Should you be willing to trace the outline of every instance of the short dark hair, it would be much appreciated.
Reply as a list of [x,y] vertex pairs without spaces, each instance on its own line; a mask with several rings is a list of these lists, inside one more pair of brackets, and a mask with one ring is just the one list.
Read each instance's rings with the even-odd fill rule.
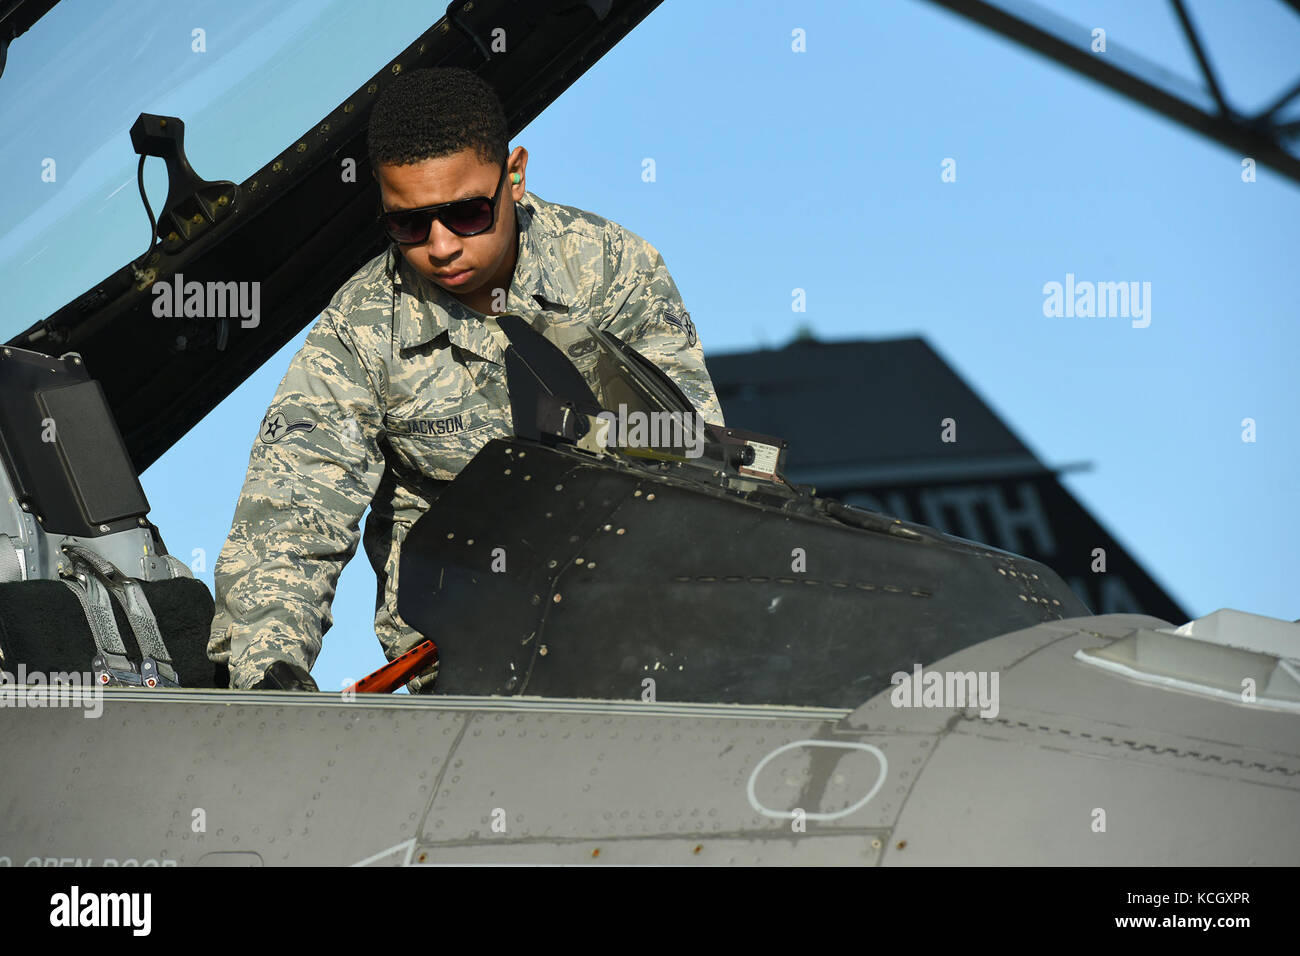
[[378,96],[369,119],[368,148],[372,168],[380,164],[406,165],[459,152],[467,148],[473,149],[484,161],[493,164],[502,162],[508,157],[508,134],[503,107],[494,89],[473,72],[460,68],[418,69],[401,74]]

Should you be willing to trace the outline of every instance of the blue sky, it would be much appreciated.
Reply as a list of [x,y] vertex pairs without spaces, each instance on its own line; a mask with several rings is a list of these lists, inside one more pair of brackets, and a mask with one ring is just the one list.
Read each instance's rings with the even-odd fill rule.
[[[1227,606],[1285,618],[1300,618],[1297,387],[1300,188],[1259,166],[1256,183],[1241,182],[1241,157],[923,0],[666,2],[513,141],[530,149],[529,188],[539,196],[613,218],[660,248],[710,353],[783,345],[804,322],[823,340],[923,335],[1049,465],[1089,460],[1094,468],[1064,482],[1192,614]],[[410,0],[373,7],[321,0],[280,3],[65,0],[13,46],[0,87],[0,280],[5,338],[43,317],[143,250],[147,235],[127,129],[141,110],[182,116],[191,163],[204,178],[242,180],[344,98],[426,27],[441,8]],[[141,478],[171,551],[202,566],[206,583],[227,532],[256,428],[305,330]],[[1300,18],[1276,0],[1189,0],[1233,104],[1257,109],[1300,75]],[[1042,5],[1194,81],[1194,63],[1163,0],[1054,2]],[[344,571],[316,677],[329,690],[384,663],[373,629],[374,574],[361,554]],[[1070,273],[1081,280],[1151,282],[1151,326],[1137,330],[1124,318],[1046,318],[1042,286]],[[161,162],[151,161],[147,179],[156,204],[166,193]],[[791,289],[806,289],[807,313],[791,311]],[[57,181],[41,182],[44,158],[57,160]],[[1256,420],[1257,441],[1241,441],[1243,418]],[[193,28],[206,30],[206,53],[191,50]],[[941,182],[942,162],[956,160],[957,181]],[[806,52],[791,51],[792,30],[806,32]],[[655,159],[656,182],[642,181],[643,159]]]

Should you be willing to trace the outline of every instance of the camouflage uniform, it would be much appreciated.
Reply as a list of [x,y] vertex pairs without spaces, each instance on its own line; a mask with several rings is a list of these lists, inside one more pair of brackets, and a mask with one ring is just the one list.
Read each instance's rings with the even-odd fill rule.
[[[358,546],[360,519],[370,504],[363,542],[378,579],[375,630],[390,660],[424,639],[397,614],[396,584],[402,542],[441,488],[491,439],[513,434],[502,350],[486,319],[416,273],[392,247],[357,272],[332,299],[290,365],[256,438],[230,533],[215,567],[216,609],[207,655],[230,666],[231,687],[251,687],[277,659],[311,669],[332,621],[331,604],[339,574]],[[579,347],[589,322],[616,333],[667,372],[709,422],[722,423],[722,415],[694,327],[660,255],[650,244],[613,222],[527,194],[516,207],[519,230],[517,264],[503,312],[522,315],[568,353],[595,387],[594,353]],[[432,670],[410,684],[412,691],[432,684]]]

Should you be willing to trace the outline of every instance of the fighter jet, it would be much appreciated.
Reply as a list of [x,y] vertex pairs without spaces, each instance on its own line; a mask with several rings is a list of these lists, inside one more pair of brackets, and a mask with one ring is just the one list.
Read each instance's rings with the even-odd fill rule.
[[[502,317],[515,435],[488,443],[410,531],[399,572],[400,614],[436,645],[442,668],[434,695],[377,694],[408,661],[340,693],[230,690],[205,655],[212,596],[166,548],[137,475],[315,315],[347,274],[382,248],[369,174],[343,184],[333,170],[337,155],[360,156],[369,103],[395,72],[434,64],[479,67],[500,88],[515,132],[654,7],[652,2],[561,4],[531,24],[508,3],[459,6],[264,168],[242,183],[202,181],[185,158],[182,118],[142,114],[131,132],[136,151],[167,160],[171,187],[150,250],[10,343],[0,358],[0,431],[6,499],[0,609],[0,763],[5,769],[0,865],[416,865],[458,863],[913,864],[1297,864],[1300,809],[1300,625],[1226,609],[1187,623],[1139,615],[1095,616],[1048,566],[820,495],[784,477],[797,442],[704,421],[667,376],[616,337],[593,328],[581,354],[595,357],[596,389],[530,315]],[[152,286],[180,275],[200,281],[260,280],[264,335],[240,336],[238,315],[196,330],[183,349],[151,332]],[[474,40],[513,16],[514,56],[485,62]]]

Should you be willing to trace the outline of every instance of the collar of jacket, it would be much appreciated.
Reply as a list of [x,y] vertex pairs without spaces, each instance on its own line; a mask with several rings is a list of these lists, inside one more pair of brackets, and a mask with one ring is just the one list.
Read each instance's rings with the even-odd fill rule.
[[[402,349],[419,347],[446,333],[451,343],[499,365],[504,365],[504,354],[485,325],[483,316],[467,307],[458,299],[414,271],[394,246],[390,245],[388,268],[393,278],[396,300],[397,339]],[[518,233],[517,261],[507,301],[508,310],[531,314],[540,309],[568,310],[568,297],[547,263],[549,245],[544,222],[537,214],[539,199],[527,191],[522,201],[515,204]]]

